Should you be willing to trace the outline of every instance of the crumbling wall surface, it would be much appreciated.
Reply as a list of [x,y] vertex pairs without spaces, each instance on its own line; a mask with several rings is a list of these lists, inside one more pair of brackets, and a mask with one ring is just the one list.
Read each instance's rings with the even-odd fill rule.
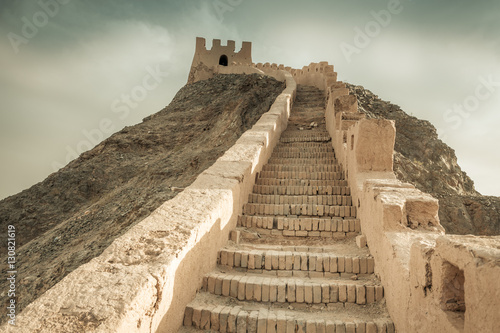
[[75,270],[31,304],[17,318],[15,327],[6,324],[1,331],[17,332],[177,332],[182,323],[184,308],[194,297],[201,285],[203,276],[215,268],[217,252],[228,240],[229,231],[235,228],[237,216],[248,199],[256,174],[267,161],[282,132],[286,127],[296,90],[295,82],[289,73],[276,74],[286,80],[286,88],[271,107],[250,130],[244,133],[236,143],[211,167],[203,172],[194,183],[173,199],[166,202],[141,222],[111,244],[101,255]]
[[353,200],[358,206],[358,216],[361,220],[362,232],[375,259],[376,273],[381,277],[389,312],[399,332],[498,332],[500,297],[500,237],[452,236],[445,234],[438,217],[439,206],[438,200],[408,184],[397,180],[393,171],[393,157],[395,137],[395,122],[382,119],[367,119],[357,111],[357,102],[354,96],[349,96],[346,86],[341,82],[328,83],[328,76],[323,77],[323,84],[314,74],[312,78],[307,77],[317,65],[300,70],[301,79],[296,82],[313,82],[318,88],[324,84],[327,97],[326,123],[339,163],[343,165],[350,183]]

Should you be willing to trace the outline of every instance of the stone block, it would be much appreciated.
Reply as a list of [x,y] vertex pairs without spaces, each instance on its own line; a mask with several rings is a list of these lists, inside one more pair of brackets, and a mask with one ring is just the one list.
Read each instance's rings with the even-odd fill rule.
[[363,248],[367,246],[367,242],[366,237],[365,235],[359,235],[357,236],[356,237],[356,243],[359,248]]

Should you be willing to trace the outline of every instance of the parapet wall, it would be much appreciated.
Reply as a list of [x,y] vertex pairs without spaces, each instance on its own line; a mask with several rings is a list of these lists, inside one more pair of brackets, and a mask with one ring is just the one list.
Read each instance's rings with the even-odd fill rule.
[[194,298],[196,292],[201,286],[203,276],[215,268],[218,250],[227,243],[229,232],[236,227],[237,218],[248,199],[257,173],[267,161],[287,124],[296,91],[296,83],[288,72],[277,71],[273,76],[286,81],[286,88],[271,107],[252,128],[243,134],[232,147],[209,168],[199,175],[195,182],[174,198],[166,202],[146,218],[112,243],[101,255],[75,270],[31,304],[17,317],[16,328],[6,324],[1,331],[14,332],[150,332],[177,332],[182,323],[185,306]]
[[292,72],[298,83],[313,85],[324,90],[327,97],[326,124],[330,134],[337,158],[347,172],[347,177],[350,183],[353,200],[357,205],[363,234],[376,261],[376,272],[380,277],[385,290],[388,310],[399,332],[496,332],[500,320],[500,250],[500,237],[451,236],[445,234],[438,217],[439,201],[409,184],[398,181],[393,171],[393,155],[396,129],[393,121],[378,119],[365,119],[364,114],[358,112],[356,97],[349,94],[345,84],[337,81],[332,67],[320,62]]

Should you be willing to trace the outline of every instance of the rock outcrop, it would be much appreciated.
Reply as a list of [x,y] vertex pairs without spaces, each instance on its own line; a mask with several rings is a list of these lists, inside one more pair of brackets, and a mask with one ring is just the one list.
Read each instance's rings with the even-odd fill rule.
[[[0,201],[0,227],[2,239],[6,239],[7,224],[16,227],[18,284],[17,313],[76,268],[97,256],[114,240],[193,182],[200,173],[212,165],[247,130],[267,111],[284,88],[284,84],[270,77],[256,75],[223,75],[185,86],[177,94],[170,105],[137,125],[125,128],[101,143],[43,181],[20,193]],[[0,282],[0,304],[5,305],[7,300],[7,279]],[[0,268],[5,271],[6,242],[0,245],[2,256]],[[4,322],[7,317],[3,315],[0,322]]]
[[500,235],[500,197],[483,196],[475,190],[473,181],[458,165],[455,151],[439,139],[435,128],[430,122],[416,118],[406,113],[398,106],[382,100],[370,91],[362,87],[348,84],[349,92],[357,97],[359,111],[365,113],[367,118],[382,118],[396,121],[396,136],[394,160],[394,171],[399,180],[413,184],[422,191],[431,194],[439,200],[440,208],[439,213],[440,221],[448,234]]

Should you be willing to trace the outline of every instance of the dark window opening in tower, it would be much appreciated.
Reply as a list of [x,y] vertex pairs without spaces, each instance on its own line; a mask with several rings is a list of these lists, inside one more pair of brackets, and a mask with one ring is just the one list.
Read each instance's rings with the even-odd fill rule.
[[219,60],[219,65],[226,66],[228,66],[228,57],[226,55],[222,55]]

